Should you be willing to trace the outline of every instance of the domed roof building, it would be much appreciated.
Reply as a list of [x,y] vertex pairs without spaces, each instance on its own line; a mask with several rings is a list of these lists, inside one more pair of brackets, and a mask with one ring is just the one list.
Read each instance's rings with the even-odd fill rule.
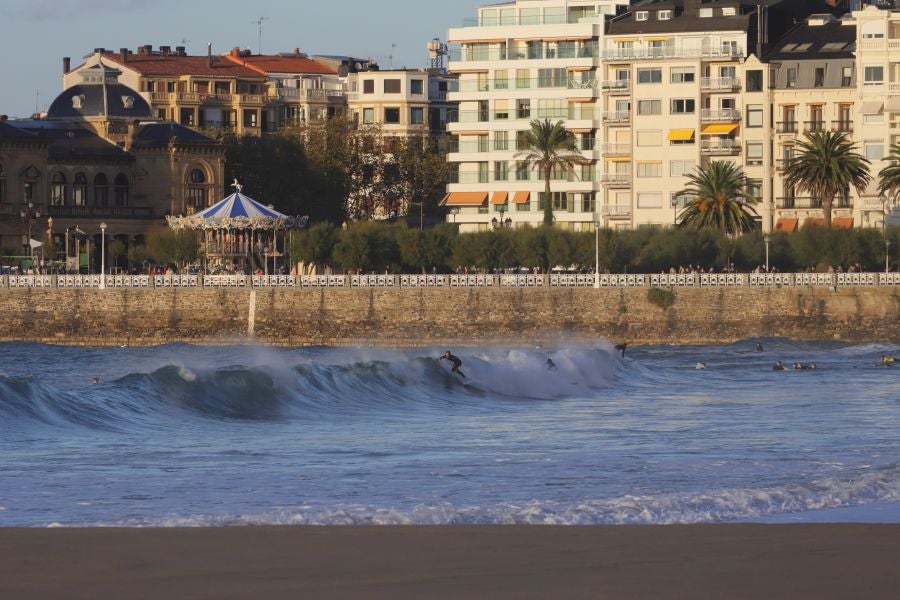
[[152,112],[149,103],[136,91],[117,82],[121,71],[107,66],[101,61],[91,67],[84,69],[80,72],[84,82],[64,90],[52,103],[47,113],[47,119],[75,119],[98,118],[127,119],[152,119]]

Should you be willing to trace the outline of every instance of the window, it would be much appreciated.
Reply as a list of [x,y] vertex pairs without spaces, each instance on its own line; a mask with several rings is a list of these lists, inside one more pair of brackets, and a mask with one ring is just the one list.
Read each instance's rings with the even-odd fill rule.
[[735,16],[736,14],[736,9],[733,7],[723,7],[722,10],[722,15],[725,16]]
[[656,83],[661,83],[662,79],[662,69],[658,68],[644,69],[638,69],[637,74],[637,79],[639,84]]
[[526,119],[530,118],[531,111],[530,110],[530,100],[526,99],[517,100],[517,117],[520,119]]
[[371,124],[375,123],[375,113],[374,108],[363,108],[363,124]]
[[746,165],[763,165],[763,142],[748,142],[746,144]]
[[792,67],[787,69],[787,74],[786,87],[790,88],[796,86],[797,69]]
[[583,207],[582,211],[588,213],[595,212],[596,208],[596,194],[592,192],[582,194]]
[[538,88],[559,87],[565,87],[567,84],[567,72],[565,68],[557,68],[553,69],[538,69]]
[[747,193],[746,196],[748,200],[757,202],[762,200],[762,181],[757,179],[748,179],[746,186]]
[[643,192],[637,194],[637,208],[662,208],[663,205],[662,200],[662,192]]
[[516,167],[516,181],[528,181],[530,177],[530,170],[528,164],[523,162],[517,162]]
[[881,85],[883,82],[883,66],[866,66],[864,69],[864,85]]
[[851,87],[852,83],[853,67],[842,67],[841,87]]
[[[551,195],[554,210],[568,210],[568,194],[565,192],[552,192]],[[539,192],[538,197],[538,210],[543,210],[545,199],[545,192]]]
[[595,180],[596,166],[593,162],[589,164],[581,164],[581,174],[580,179],[584,182],[591,182]]
[[88,184],[87,178],[84,173],[77,173],[74,179],[73,190],[73,204],[76,206],[85,206],[87,202]]
[[763,70],[748,70],[746,73],[746,91],[751,92],[757,92],[762,91],[763,85]]
[[876,114],[867,114],[863,115],[864,124],[883,124],[885,121],[883,113],[878,113]]
[[130,187],[128,179],[126,175],[119,173],[115,179],[115,206],[120,207],[129,206]]
[[871,142],[865,142],[864,147],[864,154],[866,159],[870,161],[876,161],[881,160],[884,156],[884,144],[880,141],[873,141]]
[[693,114],[695,111],[695,99],[673,99],[671,102],[671,114]]
[[374,94],[374,80],[369,79],[363,81],[363,94]]
[[746,119],[747,123],[747,127],[763,127],[763,105],[755,104],[753,105],[747,105],[746,109],[747,111]]
[[636,138],[637,146],[662,146],[662,132],[658,130],[644,130],[642,131],[637,131]]
[[50,204],[53,206],[65,206],[67,198],[66,189],[66,178],[64,174],[59,171],[52,176],[51,185],[51,191]]
[[109,204],[109,189],[108,180],[105,174],[100,173],[95,176],[94,181],[94,205],[100,207],[107,207]]
[[814,73],[814,87],[824,87],[825,77],[825,67],[816,67]]
[[384,122],[387,124],[400,124],[400,108],[385,108],[384,113]]
[[257,127],[257,110],[243,110],[243,123],[244,127]]
[[410,123],[414,125],[420,125],[424,124],[424,107],[414,107],[410,109]]
[[699,17],[704,18],[709,18],[713,16],[713,9],[711,8],[700,8],[699,13]]
[[673,12],[670,10],[661,10],[657,12],[657,19],[660,20],[671,20]]
[[188,175],[186,199],[187,210],[194,212],[208,206],[208,193],[206,183],[206,177],[204,173],[201,169],[192,169]]
[[637,178],[660,177],[661,175],[661,163],[657,162],[637,162]]
[[[637,111],[638,115],[661,115],[661,100],[639,100],[637,103]],[[620,112],[626,112],[625,110]]]
[[670,163],[670,176],[676,177],[685,176],[693,172],[695,165],[694,161],[690,160],[672,160]]
[[636,11],[635,16],[635,20],[638,21],[647,21],[649,17],[649,12],[647,11]]
[[495,131],[494,145],[494,149],[500,151],[505,151],[509,150],[509,143],[508,132],[504,131]]
[[384,94],[397,94],[401,93],[401,79],[385,79],[383,83]]
[[423,88],[424,90],[423,80],[414,79],[410,81],[410,93],[414,95],[423,95]]
[[494,76],[494,88],[498,90],[503,90],[508,89],[509,85],[508,80],[508,74],[507,70],[496,70]]
[[680,210],[685,208],[691,204],[694,198],[689,194],[685,194],[678,192],[673,192],[670,196],[670,207]]
[[674,67],[670,69],[670,79],[671,83],[691,83],[695,81],[695,70],[691,67]]
[[494,181],[507,181],[509,177],[509,166],[508,162],[504,161],[499,161],[494,163]]

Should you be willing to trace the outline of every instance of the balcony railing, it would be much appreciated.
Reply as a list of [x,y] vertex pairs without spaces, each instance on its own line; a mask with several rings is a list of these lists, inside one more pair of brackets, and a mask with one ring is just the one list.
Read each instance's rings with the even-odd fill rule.
[[701,152],[710,155],[734,155],[740,153],[741,147],[739,140],[727,140],[703,140],[701,143]]
[[746,49],[725,45],[721,47],[705,46],[701,48],[686,48],[674,46],[653,47],[611,48],[601,50],[601,57],[607,60],[635,60],[677,58],[687,58],[734,59],[746,57]]
[[626,188],[631,186],[631,174],[602,174],[600,178],[602,184],[608,187],[615,188],[615,187],[622,188]]
[[548,109],[514,108],[503,112],[493,111],[448,111],[448,120],[453,123],[473,123],[502,122],[518,120],[546,119],[557,120],[596,120],[601,116],[598,110],[577,107],[577,104],[568,108],[556,109]]
[[628,111],[615,111],[613,112],[606,112],[602,113],[602,122],[610,124],[626,125],[630,123],[631,117],[631,113]]
[[853,122],[848,120],[837,120],[832,122],[832,130],[837,132],[844,133],[853,133]]
[[152,207],[109,207],[87,206],[47,206],[47,212],[48,216],[61,218],[115,218],[148,219],[154,217],[154,212]]
[[584,24],[592,24],[603,23],[604,15],[581,16],[569,15],[553,15],[544,16],[536,15],[534,16],[521,16],[523,17],[510,16],[487,18],[475,18],[465,19],[463,25],[464,28],[534,25]]
[[631,216],[632,212],[632,207],[629,205],[608,205],[601,208],[601,214],[602,214],[611,218],[626,218]]
[[[776,207],[779,209],[822,209],[822,201],[813,197],[803,197],[795,196],[793,197],[780,197],[776,198]],[[849,197],[836,197],[833,202],[832,209],[853,209],[853,199]]]
[[630,156],[632,152],[631,144],[623,144],[605,143],[600,145],[601,153],[606,156]]
[[776,129],[777,133],[798,133],[798,121],[781,121],[776,123]]
[[789,164],[792,159],[790,158],[775,159],[775,167],[776,171],[781,172],[785,170]]
[[701,78],[700,85],[702,90],[709,91],[731,91],[739,89],[741,86],[741,81],[739,78],[731,77],[725,77],[723,78]]
[[282,100],[301,101],[319,101],[324,102],[332,98],[338,99],[346,96],[346,92],[342,90],[316,89],[278,88],[276,92],[277,97]]
[[736,122],[741,121],[741,112],[736,109],[701,109],[701,121],[713,121]]
[[611,94],[625,94],[630,93],[631,83],[629,79],[618,79],[616,80],[605,80],[600,83],[602,90]]
[[826,129],[826,125],[824,120],[815,120],[811,121],[804,121],[804,132],[821,132]]
[[[448,151],[452,153],[483,153],[491,151],[491,144],[488,140],[475,142],[459,141],[453,140],[448,143]],[[508,146],[508,142],[503,145]]]
[[564,78],[551,78],[531,78],[464,80],[456,82],[449,91],[456,93],[480,93],[494,91],[533,89],[580,89],[589,90],[597,88],[598,80],[591,78],[586,79],[568,77]]
[[556,51],[543,47],[521,49],[493,48],[464,48],[451,50],[449,56],[450,62],[476,62],[538,60],[597,58],[599,52],[592,44],[576,48],[572,51]]
[[490,179],[489,173],[483,172],[451,172],[450,177],[450,183],[463,184],[479,184],[488,183]]

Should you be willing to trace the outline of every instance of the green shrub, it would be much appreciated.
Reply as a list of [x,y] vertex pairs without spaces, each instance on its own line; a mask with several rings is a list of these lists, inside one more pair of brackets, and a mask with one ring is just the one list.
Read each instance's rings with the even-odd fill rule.
[[672,291],[658,288],[650,288],[647,293],[647,297],[648,301],[665,311],[674,305],[677,296]]

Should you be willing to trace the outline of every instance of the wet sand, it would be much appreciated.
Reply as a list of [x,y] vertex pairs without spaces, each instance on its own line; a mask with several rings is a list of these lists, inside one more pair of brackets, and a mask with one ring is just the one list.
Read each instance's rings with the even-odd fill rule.
[[568,527],[532,526],[486,527],[252,527],[179,529],[0,529],[0,598],[7,599],[242,599],[246,598],[489,599],[609,598],[614,599],[820,599],[895,598],[900,594],[900,525],[702,525],[688,526]]

